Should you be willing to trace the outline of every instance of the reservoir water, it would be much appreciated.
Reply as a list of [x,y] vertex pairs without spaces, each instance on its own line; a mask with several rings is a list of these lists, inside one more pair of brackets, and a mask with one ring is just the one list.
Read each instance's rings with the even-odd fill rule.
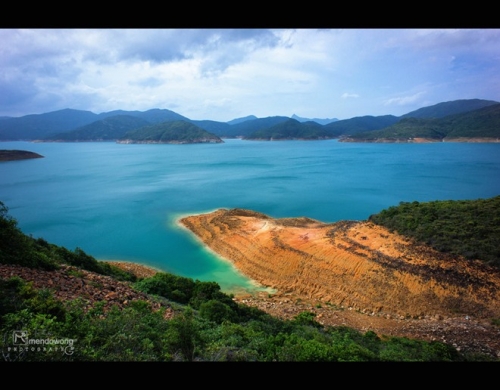
[[226,139],[224,144],[158,145],[117,144],[113,142],[63,143],[1,142],[0,149],[23,149],[41,154],[45,158],[0,163],[0,200],[5,204],[23,232],[72,250],[78,247],[98,259],[132,261],[198,280],[218,282],[225,292],[256,288],[254,284],[236,270],[230,263],[219,258],[201,245],[191,233],[176,224],[180,216],[206,212],[221,208],[248,208],[275,217],[307,217],[326,222],[345,220],[362,220],[402,201],[456,200],[486,198],[500,195],[500,144],[477,143],[386,144],[342,143],[336,140],[263,142]]

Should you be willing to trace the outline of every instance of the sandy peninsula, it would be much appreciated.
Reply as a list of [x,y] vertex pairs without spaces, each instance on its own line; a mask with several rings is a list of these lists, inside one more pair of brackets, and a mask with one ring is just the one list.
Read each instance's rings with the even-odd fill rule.
[[[235,295],[234,300],[245,305],[256,307],[282,319],[291,319],[303,311],[313,312],[318,323],[331,326],[347,326],[363,332],[373,331],[382,337],[400,336],[448,343],[462,351],[487,353],[500,358],[500,328],[491,320],[500,318],[499,273],[477,262],[470,262],[440,254],[427,247],[418,245],[405,237],[393,234],[381,227],[365,221],[344,221],[332,224],[327,224],[307,218],[273,219],[263,214],[241,209],[221,209],[201,214],[179,217],[178,222],[192,232],[204,244],[258,283],[275,289],[276,293],[261,292]],[[131,270],[141,277],[152,276],[158,270],[128,262],[111,262],[124,269]]]
[[452,316],[462,312],[480,318],[500,316],[500,273],[482,264],[443,254],[367,221],[345,221],[329,224],[307,218],[292,218],[274,219],[254,211],[238,209],[221,209],[213,212],[180,218],[180,223],[190,230],[208,247],[233,263],[240,271],[263,285],[276,289],[279,293],[293,295],[294,299],[306,300],[318,304],[396,318],[422,318],[426,316]]

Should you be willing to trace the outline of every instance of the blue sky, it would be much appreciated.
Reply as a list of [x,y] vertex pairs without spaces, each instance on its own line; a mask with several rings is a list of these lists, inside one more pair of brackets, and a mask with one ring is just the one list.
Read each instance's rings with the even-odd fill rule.
[[49,112],[67,108],[86,110],[98,113],[121,109],[143,111],[154,108],[169,109],[191,119],[225,121],[249,115],[260,117],[297,115],[301,117],[346,119],[358,116],[401,115],[419,108],[447,101],[475,98],[500,101],[500,29],[0,29],[0,116],[19,116]]

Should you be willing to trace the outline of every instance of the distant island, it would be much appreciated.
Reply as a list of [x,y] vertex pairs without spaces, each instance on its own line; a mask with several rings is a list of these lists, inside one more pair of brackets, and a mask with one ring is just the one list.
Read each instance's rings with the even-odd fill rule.
[[136,130],[129,131],[122,137],[117,140],[117,143],[129,144],[132,143],[159,143],[178,144],[201,143],[223,143],[222,139],[215,135],[193,124],[183,120],[177,120],[179,121],[164,122],[157,124],[140,128]]
[[42,158],[45,157],[41,155],[33,152],[22,150],[0,150],[0,161],[8,161],[21,160],[37,158]]

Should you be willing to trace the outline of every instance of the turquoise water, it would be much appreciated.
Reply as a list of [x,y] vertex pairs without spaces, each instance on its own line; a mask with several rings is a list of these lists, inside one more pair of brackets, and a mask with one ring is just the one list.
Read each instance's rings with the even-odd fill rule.
[[71,249],[78,247],[98,259],[134,261],[187,277],[218,282],[224,291],[255,288],[254,284],[234,269],[229,262],[222,260],[202,246],[191,233],[178,226],[176,222],[181,215],[207,212],[220,208],[248,208],[276,217],[292,217],[305,216],[326,222],[367,219],[370,215],[403,201],[455,200],[485,198],[500,195],[500,144],[433,143],[429,144],[370,144],[340,143],[336,140],[263,142],[231,139],[222,144],[166,145],[127,145],[110,142],[94,143],[51,143],[1,142],[0,149],[24,149],[42,154],[46,158],[0,163],[0,198],[25,233]]

